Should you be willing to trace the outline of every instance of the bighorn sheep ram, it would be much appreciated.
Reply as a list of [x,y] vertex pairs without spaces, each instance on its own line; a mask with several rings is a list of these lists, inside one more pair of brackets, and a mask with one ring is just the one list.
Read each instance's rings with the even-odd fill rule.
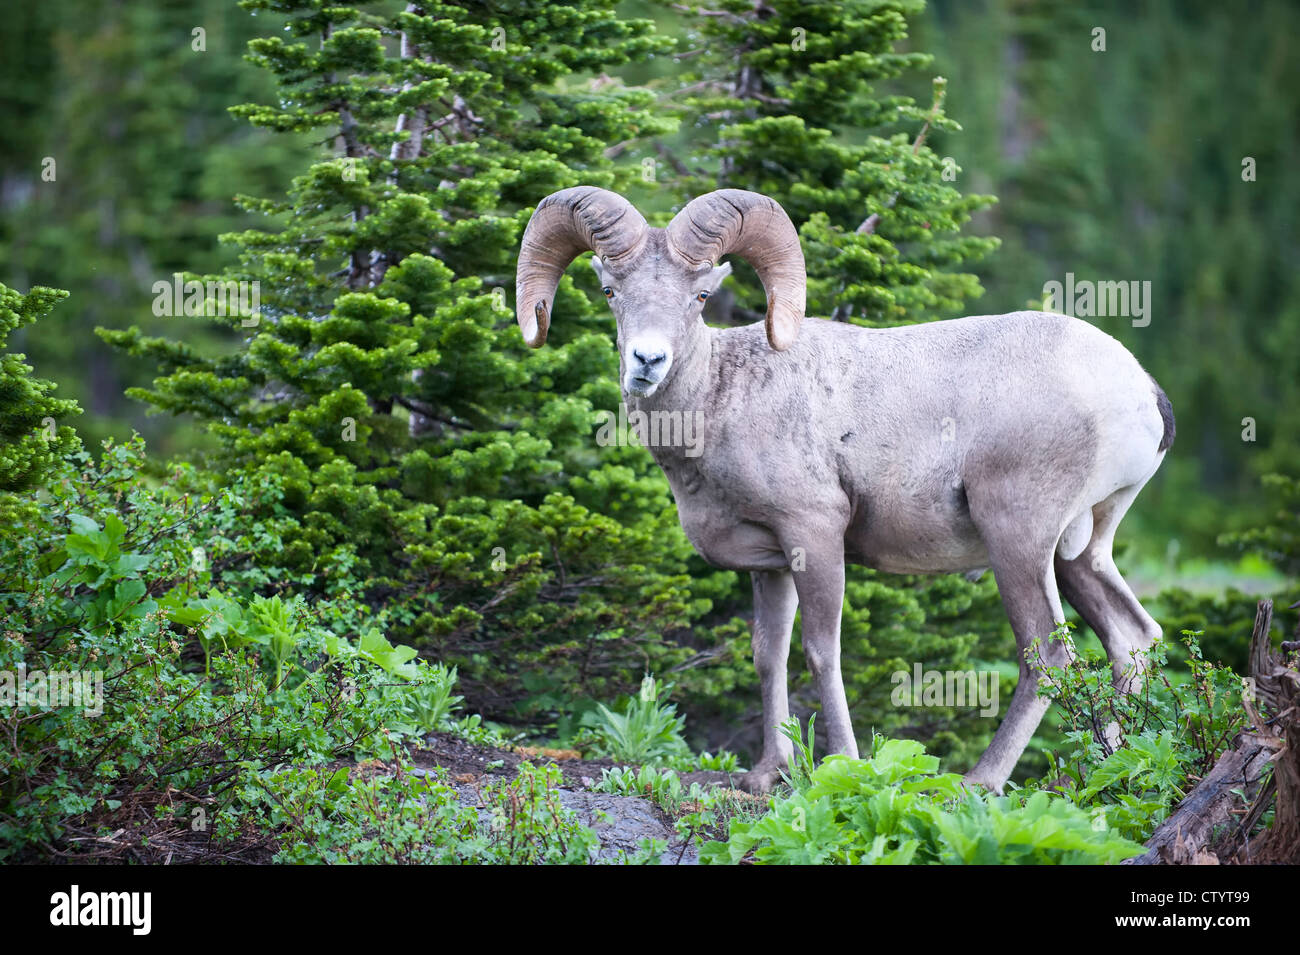
[[[701,556],[718,567],[751,572],[755,607],[752,643],[764,713],[763,753],[744,783],[752,792],[770,788],[791,752],[777,726],[788,717],[787,660],[796,608],[802,608],[802,645],[820,697],[831,751],[857,756],[839,664],[845,560],[896,573],[978,572],[991,566],[1020,651],[1020,677],[1006,716],[967,780],[1001,790],[1049,705],[1036,691],[1040,666],[1026,650],[1040,637],[1042,663],[1062,665],[1073,651],[1048,637],[1064,618],[1062,595],[1099,636],[1119,687],[1130,690],[1141,678],[1132,659],[1161,633],[1121,577],[1110,555],[1117,525],[1172,443],[1175,425],[1167,396],[1121,344],[1087,323],[1058,314],[1025,311],[880,330],[804,317],[806,274],[797,231],[781,207],[767,196],[728,188],[693,199],[664,229],[652,228],[625,198],[600,188],[576,187],[553,193],[538,205],[523,236],[517,270],[517,319],[529,346],[543,345],[560,276],[587,249],[616,319],[621,382],[630,411],[704,411],[704,436],[695,454],[659,445],[650,449],[672,487],[682,527]],[[702,321],[703,302],[731,271],[717,260],[730,252],[750,262],[767,290],[766,323],[718,330]]]

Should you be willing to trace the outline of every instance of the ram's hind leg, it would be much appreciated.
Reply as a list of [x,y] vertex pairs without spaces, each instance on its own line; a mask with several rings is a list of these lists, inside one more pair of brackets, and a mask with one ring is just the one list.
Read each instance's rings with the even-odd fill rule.
[[[1039,696],[1040,664],[1063,667],[1073,658],[1071,645],[1050,638],[1064,618],[1051,563],[1060,529],[1036,532],[1032,527],[1003,527],[999,521],[1013,511],[994,502],[985,509],[982,528],[998,588],[1015,636],[1019,661],[1019,678],[1008,711],[989,746],[965,779],[1000,792],[1050,705],[1050,700]],[[972,500],[972,514],[979,524],[980,516]],[[1030,653],[1034,640],[1040,641],[1037,651]]]
[[1112,551],[1116,528],[1143,485],[1137,484],[1117,491],[1093,508],[1093,533],[1087,548],[1073,560],[1065,560],[1058,554],[1055,560],[1055,571],[1061,594],[1099,638],[1111,662],[1114,683],[1121,691],[1130,692],[1140,688],[1143,676],[1142,654],[1161,634],[1161,628],[1144,609],[1120,574],[1113,560]]

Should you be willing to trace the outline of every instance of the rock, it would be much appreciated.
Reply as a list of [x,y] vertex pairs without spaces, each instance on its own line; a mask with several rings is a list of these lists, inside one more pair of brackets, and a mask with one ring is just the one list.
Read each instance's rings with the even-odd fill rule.
[[637,851],[642,840],[653,839],[668,843],[670,849],[664,854],[663,864],[698,865],[698,853],[693,845],[687,845],[684,851],[672,826],[665,822],[661,811],[647,799],[631,796],[561,790],[560,799],[564,806],[575,811],[583,824],[594,831],[601,843],[596,861],[615,862],[624,854],[629,856]]
[[[645,798],[560,788],[558,792],[561,804],[576,813],[582,825],[592,829],[601,844],[594,861],[600,863],[614,863],[637,852],[643,839],[654,839],[669,845],[662,860],[663,864],[698,865],[698,852],[693,844],[683,847],[672,825],[654,803]],[[489,814],[481,806],[478,784],[447,780],[456,792],[462,806],[479,808],[482,825],[490,824]],[[437,775],[436,771],[417,767],[410,770],[413,774],[425,776]]]

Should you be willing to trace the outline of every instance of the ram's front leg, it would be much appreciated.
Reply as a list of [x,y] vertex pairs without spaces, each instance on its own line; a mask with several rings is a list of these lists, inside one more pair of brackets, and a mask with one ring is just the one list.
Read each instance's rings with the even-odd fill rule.
[[841,533],[828,532],[811,538],[817,543],[807,549],[800,560],[798,554],[792,561],[793,573],[801,614],[801,641],[805,657],[818,692],[822,708],[819,729],[824,729],[829,751],[857,758],[857,745],[851,724],[840,664],[840,632],[845,586],[845,568]]
[[781,770],[786,768],[793,751],[791,742],[780,732],[780,726],[789,716],[787,668],[793,622],[798,604],[797,595],[791,570],[752,571],[755,618],[752,637],[753,659],[760,679],[763,711],[763,750],[760,760],[742,780],[743,788],[756,793],[767,792],[779,779]]

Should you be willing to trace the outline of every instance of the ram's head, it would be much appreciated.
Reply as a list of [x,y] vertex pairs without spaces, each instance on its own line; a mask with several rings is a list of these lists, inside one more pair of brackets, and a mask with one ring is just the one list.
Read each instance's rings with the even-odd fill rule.
[[555,294],[562,272],[581,252],[594,251],[592,263],[617,321],[623,390],[632,395],[649,396],[666,380],[694,325],[702,325],[702,306],[730,271],[730,264],[716,265],[720,257],[732,253],[752,264],[767,292],[766,334],[772,349],[784,350],[794,342],[804,313],[806,279],[804,261],[796,230],[781,206],[767,196],[740,190],[719,190],[691,200],[664,229],[649,227],[642,215],[622,196],[596,187],[573,187],[549,195],[537,206],[524,234],[517,266],[517,319],[527,344],[535,348],[545,343]]

